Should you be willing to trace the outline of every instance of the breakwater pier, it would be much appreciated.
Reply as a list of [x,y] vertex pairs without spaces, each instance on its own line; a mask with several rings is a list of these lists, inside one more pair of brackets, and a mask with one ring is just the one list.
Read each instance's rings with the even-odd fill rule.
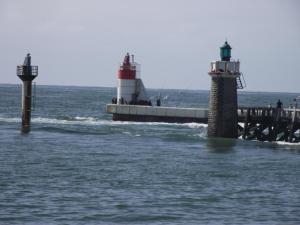
[[[296,143],[300,142],[300,109],[293,109],[287,108],[283,109],[264,107],[239,107],[237,111],[238,119],[238,126],[236,127],[239,138],[240,137],[247,140],[272,141],[283,141]],[[191,122],[208,124],[208,114],[209,110],[206,108],[186,108],[168,107],[148,106],[132,105],[108,104],[106,107],[106,112],[112,114],[115,121],[127,121],[150,122],[187,123]]]

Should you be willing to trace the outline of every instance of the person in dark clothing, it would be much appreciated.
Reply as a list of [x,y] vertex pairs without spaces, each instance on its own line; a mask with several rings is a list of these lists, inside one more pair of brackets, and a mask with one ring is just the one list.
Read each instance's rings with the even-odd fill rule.
[[280,109],[282,108],[282,101],[281,103],[280,99],[278,99],[277,104],[277,108]]
[[157,105],[157,106],[161,106],[161,100],[159,96],[156,101]]
[[296,110],[297,108],[298,105],[297,104],[297,99],[295,97],[293,100],[293,106]]

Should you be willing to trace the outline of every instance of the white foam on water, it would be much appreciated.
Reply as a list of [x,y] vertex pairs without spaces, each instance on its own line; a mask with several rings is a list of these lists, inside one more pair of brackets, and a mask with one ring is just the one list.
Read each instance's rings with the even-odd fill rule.
[[195,129],[196,128],[200,128],[207,127],[207,124],[197,123],[175,123],[157,122],[137,122],[125,121],[127,122],[121,121],[111,121],[114,123],[130,125],[141,125],[158,126],[162,126],[160,125],[169,126],[178,126],[187,127]]
[[267,141],[260,141],[255,139],[251,140],[244,140],[242,137],[243,136],[238,137],[238,139],[245,141],[249,142],[247,141],[262,143],[269,143],[281,145],[290,146],[300,146],[300,143],[293,143],[281,141],[275,141],[271,142]]
[[281,141],[275,141],[277,142],[273,142],[279,145],[292,146],[299,146],[300,148],[300,143],[293,143]]
[[[35,117],[31,119],[32,123],[43,124],[51,124],[72,125],[105,125],[109,126],[109,125],[113,126],[128,125],[136,125],[157,126],[173,126],[187,127],[193,129],[206,128],[208,124],[196,123],[176,123],[154,122],[143,122],[121,121],[116,121],[100,119],[93,117],[84,117],[76,116],[76,117],[68,119],[47,118],[41,117]],[[20,123],[21,122],[21,118],[10,118],[0,117],[0,122],[16,123]]]
[[12,123],[21,122],[21,118],[10,118],[0,117],[0,122],[5,122]]
[[108,120],[103,120],[91,117],[76,117],[72,120],[59,119],[53,118],[48,118],[36,117],[38,118],[33,118],[32,121],[33,123],[48,124],[53,124],[72,125],[115,125]]
[[157,126],[177,126],[188,127],[193,129],[207,127],[207,124],[197,123],[175,123],[157,122],[142,122],[124,121],[118,121],[102,120],[106,122],[106,124],[115,125],[140,125]]
[[93,117],[82,117],[76,116],[75,119],[81,121],[87,120],[91,121],[95,121],[97,119]]
[[[43,124],[54,124],[73,125],[107,125],[114,124],[110,121],[106,120],[99,120],[95,118],[91,117],[76,117],[72,120],[58,119],[54,118],[50,118],[36,117],[37,118],[32,118],[31,121],[32,123]],[[21,122],[21,118],[10,118],[0,117],[0,122],[16,123],[20,123]]]
[[200,123],[186,123],[182,125],[187,126],[191,128],[205,128],[209,125],[201,123]]
[[198,133],[193,135],[193,136],[203,138],[207,138],[207,131],[206,130],[202,130]]

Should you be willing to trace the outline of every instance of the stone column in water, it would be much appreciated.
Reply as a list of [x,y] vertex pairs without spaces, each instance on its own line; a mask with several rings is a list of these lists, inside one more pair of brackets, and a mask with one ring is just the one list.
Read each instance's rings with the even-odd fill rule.
[[221,61],[217,61],[211,62],[211,67],[209,73],[208,73],[211,77],[211,85],[209,106],[208,119],[208,136],[211,137],[237,138],[238,136],[237,94],[237,87],[242,88],[240,80],[240,74],[239,69],[240,61],[231,61],[231,49],[230,45],[226,42],[221,48]]
[[31,57],[28,53],[23,64],[24,65],[18,65],[17,68],[17,76],[23,81],[22,94],[22,125],[21,132],[24,133],[29,133],[30,131],[31,110],[32,96],[32,82],[38,74],[38,67],[36,66],[31,66]]

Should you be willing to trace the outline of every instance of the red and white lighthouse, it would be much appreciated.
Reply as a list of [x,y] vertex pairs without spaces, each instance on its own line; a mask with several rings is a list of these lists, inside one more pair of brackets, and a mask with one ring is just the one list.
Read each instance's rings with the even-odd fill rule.
[[136,96],[135,97],[136,89],[136,66],[134,62],[133,61],[133,56],[131,60],[130,57],[129,53],[127,53],[122,64],[121,64],[119,69],[118,72],[118,78],[117,103],[120,104],[128,104],[133,101],[135,100]]
[[129,53],[127,53],[124,59],[119,68],[117,76],[118,76],[117,100],[117,104],[123,104],[142,105],[146,105],[150,102],[147,96],[146,91],[142,82],[140,78],[140,65],[134,61],[134,54],[130,57]]

